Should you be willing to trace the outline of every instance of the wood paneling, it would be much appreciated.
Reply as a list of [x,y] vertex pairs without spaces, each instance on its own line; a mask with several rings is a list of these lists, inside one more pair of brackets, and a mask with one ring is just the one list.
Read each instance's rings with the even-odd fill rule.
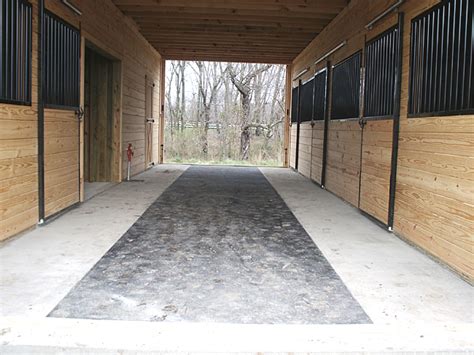
[[459,272],[468,279],[474,280],[474,162],[473,158],[474,146],[474,115],[462,116],[411,118],[407,117],[410,38],[410,20],[438,2],[426,0],[409,4],[403,8],[406,14],[404,34],[402,95],[398,168],[394,228],[397,233],[429,252]]
[[134,19],[139,26],[142,33],[166,59],[193,60],[210,60],[252,62],[289,63],[347,4],[348,0],[285,0],[276,2],[272,0],[195,1],[187,0],[174,1],[132,0],[113,0],[116,5],[127,15]]
[[44,161],[45,167],[44,171],[45,183],[45,217],[48,217],[75,203],[79,202],[79,123],[75,111],[45,109],[44,118],[44,135],[45,139],[44,146]]
[[311,174],[310,178],[315,181],[319,184],[321,184],[322,172],[323,151],[324,135],[324,121],[316,121],[313,126],[312,141],[311,169]]
[[[474,115],[439,117],[407,118],[410,30],[411,19],[438,3],[438,0],[422,0],[418,1],[406,1],[399,10],[405,13],[403,48],[402,91],[398,167],[395,201],[394,229],[397,234],[420,247],[452,268],[472,282],[474,278],[474,157]],[[356,206],[359,182],[358,173],[361,177],[360,208],[386,223],[388,200],[388,181],[390,174],[392,121],[370,121],[364,129],[361,172],[357,165],[359,154],[356,148],[360,142],[357,122],[330,122],[329,133],[327,176],[326,187]],[[350,2],[347,8],[331,22],[293,62],[293,75],[310,66],[309,77],[317,69],[311,64],[319,57],[342,41],[347,40],[347,45],[329,58],[333,64],[363,47],[364,37],[368,40],[397,22],[397,12],[390,14],[369,31],[363,26],[396,1],[392,0],[355,0]],[[312,161],[319,161],[315,156],[317,151],[313,145]]]
[[330,121],[328,131],[328,149],[326,173],[326,188],[353,205],[358,207],[359,197],[360,156],[361,146],[361,130],[357,121]]
[[368,121],[364,128],[362,144],[360,195],[359,208],[366,212],[380,221],[386,224],[388,223],[388,215],[391,167],[393,131],[393,120],[378,120],[376,121]]
[[299,154],[298,171],[303,175],[309,178],[311,175],[311,167],[312,145],[312,129],[311,122],[303,122],[300,126]]
[[[145,170],[145,84],[146,78],[155,83],[155,87],[160,88],[160,76],[161,56],[140,33],[138,27],[134,21],[127,17],[109,0],[102,1],[84,0],[76,3],[83,13],[80,17],[76,16],[66,7],[57,1],[47,0],[46,7],[71,23],[81,27],[82,33],[90,43],[121,62],[121,71],[118,80],[122,83],[121,87],[122,107],[116,107],[113,113],[120,118],[121,140],[121,152],[114,164],[121,166],[121,177],[126,176],[126,150],[130,142],[135,152],[132,163],[131,174],[135,175]],[[154,111],[159,111],[159,100],[154,101]]]
[[[114,141],[114,151],[119,151],[114,160],[114,170],[119,172],[113,179],[118,180],[126,167],[122,165],[127,144],[132,143],[136,149],[132,169],[133,175],[144,171],[144,128],[145,76],[147,76],[160,88],[161,58],[159,54],[141,35],[136,24],[124,15],[110,0],[98,1],[91,0],[73,1],[82,10],[83,16],[77,16],[61,2],[53,0],[46,0],[46,8],[81,30],[84,48],[85,40],[120,61],[122,66],[118,73],[119,90],[113,93],[123,98],[122,106],[113,108],[114,120],[120,139]],[[38,220],[37,137],[37,35],[38,23],[37,0],[30,0],[33,6],[32,99],[32,106],[21,106],[0,104],[0,194],[0,241],[26,229],[35,225]],[[77,118],[73,117],[73,113],[67,111],[47,110],[45,126],[46,212],[49,215],[70,205],[78,200],[79,152],[79,140]],[[158,159],[158,146],[154,144],[153,151],[153,158],[156,163]],[[159,112],[159,98],[155,101],[154,111]],[[154,128],[154,136],[158,135],[158,124]],[[154,90],[160,98],[159,90]],[[126,122],[123,130],[121,122]],[[141,125],[142,129],[136,129],[137,125]],[[81,91],[83,100],[83,85]]]
[[[37,59],[32,57],[32,104],[27,106],[0,104],[0,228],[0,241],[18,233],[36,224],[38,220],[38,199],[37,128]],[[37,51],[37,33],[33,30],[32,43],[33,52]],[[33,22],[37,14],[37,7],[33,2]]]
[[120,88],[120,74],[121,66],[119,62],[110,59],[89,48],[86,53],[85,77],[84,136],[84,177],[86,181],[97,182],[120,181],[120,140],[120,115],[116,115],[120,110],[121,103]]

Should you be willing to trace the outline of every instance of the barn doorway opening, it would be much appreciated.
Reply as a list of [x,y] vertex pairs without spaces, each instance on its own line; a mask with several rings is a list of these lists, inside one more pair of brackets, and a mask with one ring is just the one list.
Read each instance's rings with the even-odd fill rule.
[[286,65],[193,61],[167,61],[166,67],[165,114],[165,162],[172,163],[282,166],[284,158],[285,94],[285,85]]
[[121,74],[121,66],[119,61],[91,44],[87,44],[85,54],[84,81],[84,145],[83,149],[84,159],[84,181],[85,199],[99,193],[113,182],[121,181],[120,166],[121,137],[120,130],[121,84],[120,80]]

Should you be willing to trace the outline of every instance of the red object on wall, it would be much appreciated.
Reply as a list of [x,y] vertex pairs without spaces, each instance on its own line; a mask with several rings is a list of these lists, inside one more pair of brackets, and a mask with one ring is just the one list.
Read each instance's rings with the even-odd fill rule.
[[128,144],[127,153],[127,157],[129,162],[131,162],[132,158],[132,157],[134,154],[133,150],[132,149],[132,144],[130,143]]

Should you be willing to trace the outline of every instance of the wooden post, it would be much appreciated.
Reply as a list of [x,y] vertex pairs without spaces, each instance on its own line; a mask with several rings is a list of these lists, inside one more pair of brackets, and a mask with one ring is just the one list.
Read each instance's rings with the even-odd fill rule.
[[286,66],[286,71],[285,94],[285,109],[284,132],[283,157],[283,166],[287,169],[289,166],[290,142],[291,135],[290,132],[290,123],[291,101],[291,96],[292,88],[291,83],[292,65],[290,64]]
[[160,66],[160,106],[159,131],[159,164],[163,164],[164,160],[164,136],[165,116],[164,112],[165,96],[165,89],[166,67],[166,60],[162,58]]

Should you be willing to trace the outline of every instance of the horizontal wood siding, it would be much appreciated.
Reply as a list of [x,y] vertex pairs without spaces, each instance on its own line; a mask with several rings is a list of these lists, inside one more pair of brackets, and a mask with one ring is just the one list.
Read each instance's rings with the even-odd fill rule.
[[45,206],[45,216],[48,217],[78,202],[79,201],[79,124],[75,111],[58,110],[46,109],[44,115],[44,128],[45,142],[44,146]]
[[328,149],[326,173],[326,188],[353,205],[358,207],[359,189],[360,161],[361,130],[357,121],[332,121],[329,123],[328,136]]
[[311,163],[312,141],[312,128],[310,122],[302,122],[300,128],[299,153],[298,171],[304,176],[309,178],[311,174]]
[[[0,237],[0,241],[5,239],[35,225],[38,220],[38,168],[37,149],[38,145],[37,138],[37,97],[37,59],[33,54],[32,61],[32,104],[27,106],[0,104]],[[32,39],[32,48],[34,54],[37,50],[37,33],[33,30]],[[36,24],[37,6],[33,2],[33,24]]]
[[403,8],[406,13],[404,33],[402,94],[398,168],[394,228],[397,233],[435,256],[472,281],[474,281],[474,115],[439,117],[407,118],[411,19],[422,13],[438,1],[420,1],[410,2]]
[[321,184],[322,163],[323,159],[323,154],[324,132],[324,121],[316,121],[313,126],[312,141],[311,169],[311,179],[315,181],[319,184]]
[[[394,230],[397,234],[420,247],[452,268],[472,282],[474,278],[473,264],[474,260],[474,115],[439,117],[407,118],[410,38],[410,26],[413,18],[437,4],[440,0],[421,0],[417,1],[407,1],[399,8],[405,15],[403,46],[402,92],[398,168],[395,202]],[[370,121],[365,128],[362,151],[362,169],[360,173],[357,164],[360,158],[356,148],[360,142],[360,130],[357,122],[330,122],[329,129],[328,158],[326,187],[357,207],[359,179],[357,174],[361,175],[360,207],[383,222],[387,222],[391,148],[392,121]],[[368,40],[397,23],[397,12],[390,14],[368,32],[364,26],[396,1],[393,0],[353,0],[292,63],[293,76],[308,66],[312,69],[305,75],[309,77],[315,73],[314,61],[341,42],[347,39],[347,45],[328,58],[333,65],[348,55],[363,47],[364,39]],[[312,161],[320,159],[315,157],[314,136]]]
[[[128,143],[133,143],[135,150],[132,171],[134,175],[145,170],[144,151],[144,134],[145,75],[155,83],[155,92],[159,99],[161,56],[143,37],[134,22],[123,15],[110,0],[97,1],[93,0],[83,0],[76,3],[84,15],[77,16],[61,2],[54,0],[45,0],[45,8],[81,30],[81,34],[87,41],[121,62],[122,107],[116,108],[115,115],[121,118],[122,141],[121,145],[122,177],[126,171],[125,152]],[[38,61],[37,42],[38,21],[37,0],[30,0],[33,6],[32,99],[32,106],[23,106],[0,104],[0,202],[0,241],[35,225],[38,220],[37,137],[37,65]],[[50,110],[46,115],[45,165],[48,172],[45,176],[46,213],[49,215],[77,201],[78,187],[77,157],[79,153],[79,140],[70,136],[71,122],[57,122],[50,118],[54,117],[58,118],[58,111],[52,116]],[[158,163],[158,140],[153,146],[153,160]],[[154,110],[158,117],[160,100],[156,98]],[[157,124],[154,128],[154,138],[159,134]],[[75,147],[74,155],[71,151]]]
[[382,120],[378,121],[368,121],[364,128],[363,137],[361,172],[360,197],[360,208],[380,221],[386,224],[388,223],[388,215],[392,148],[393,124],[393,120]]

